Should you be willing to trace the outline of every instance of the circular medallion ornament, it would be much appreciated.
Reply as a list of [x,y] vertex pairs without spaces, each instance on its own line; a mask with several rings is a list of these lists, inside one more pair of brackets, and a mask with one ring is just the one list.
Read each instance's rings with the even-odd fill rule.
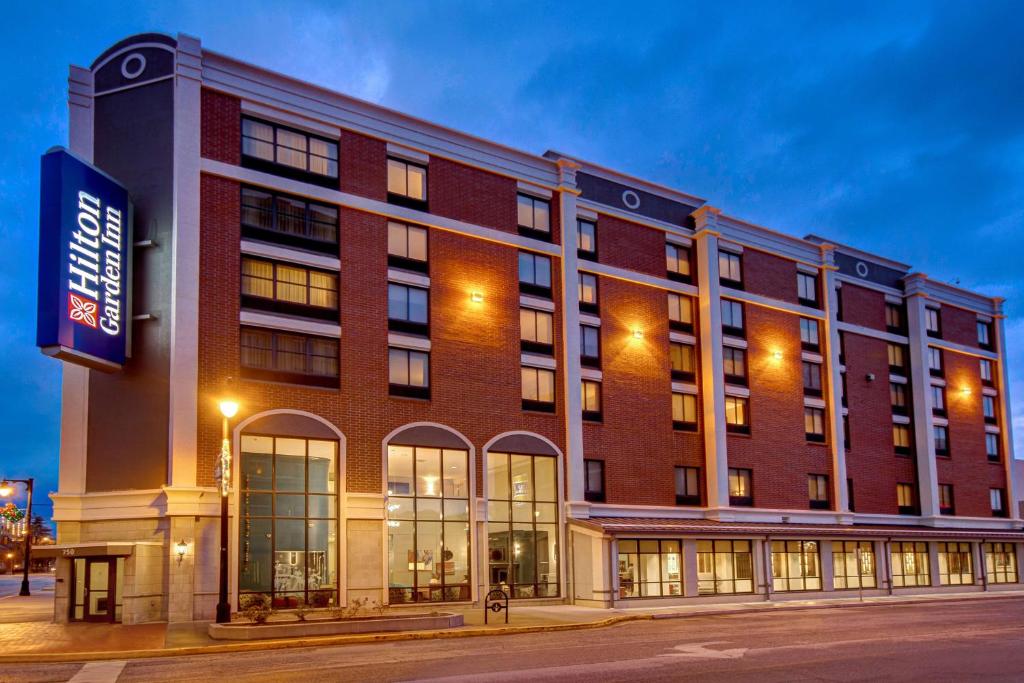
[[146,66],[146,60],[144,56],[138,53],[132,53],[123,60],[121,66],[121,72],[123,77],[129,80],[133,80],[142,74]]
[[632,210],[639,208],[640,204],[640,199],[637,193],[632,190],[625,190],[622,194],[622,201],[626,207]]
[[856,272],[860,277],[865,278],[869,275],[869,269],[866,263],[862,261],[858,261],[855,265]]

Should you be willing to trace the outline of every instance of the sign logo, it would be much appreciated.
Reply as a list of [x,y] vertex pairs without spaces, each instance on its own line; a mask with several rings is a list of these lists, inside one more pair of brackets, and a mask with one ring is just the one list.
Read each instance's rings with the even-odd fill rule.
[[45,354],[106,372],[118,370],[124,365],[129,352],[131,315],[130,297],[132,205],[126,189],[111,177],[60,147],[47,152],[42,158],[40,225],[40,254],[37,344]]
[[69,292],[68,299],[68,315],[71,320],[88,326],[94,329],[97,328],[97,303],[80,297]]

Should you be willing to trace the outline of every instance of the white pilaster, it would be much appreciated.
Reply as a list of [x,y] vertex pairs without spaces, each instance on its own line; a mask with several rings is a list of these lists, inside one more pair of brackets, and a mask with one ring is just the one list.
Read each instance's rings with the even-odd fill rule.
[[174,104],[174,185],[171,330],[168,483],[174,486],[194,486],[197,480],[198,342],[200,142],[201,50],[198,39],[179,34],[176,56]]
[[580,342],[580,322],[578,300],[578,273],[577,198],[580,192],[576,187],[575,174],[580,165],[565,158],[558,160],[562,259],[562,281],[563,373],[563,391],[565,411],[566,445],[565,459],[569,504],[584,501],[584,451],[582,427]]
[[[58,491],[63,494],[81,494],[86,492],[86,477],[88,430],[89,368],[62,361],[61,424]],[[69,150],[90,163],[93,157],[94,127],[93,76],[91,70],[73,66],[69,69],[68,90],[69,122]]]
[[832,462],[832,495],[837,513],[849,513],[849,505],[847,483],[847,470],[845,458],[844,431],[842,416],[842,385],[839,335],[837,314],[839,307],[836,275],[838,270],[834,264],[834,251],[832,245],[821,245],[822,255],[825,265],[821,272],[821,284],[825,315],[824,323],[827,348],[823,355],[825,366],[823,370],[826,383],[825,392],[829,406],[829,414],[831,422],[830,447]]
[[925,324],[926,317],[925,306],[927,299],[920,289],[926,280],[924,275],[914,274],[906,278],[907,297],[906,301],[910,358],[913,414],[915,441],[914,445],[917,463],[920,511],[923,518],[937,518],[939,514],[934,436],[932,429],[932,404],[928,363],[928,340]]
[[706,467],[707,507],[711,510],[729,507],[728,466],[725,415],[724,375],[723,360],[720,293],[718,262],[718,243],[719,233],[715,230],[720,210],[704,205],[694,212],[697,230],[694,236],[697,256],[701,379],[700,380]]
[[1005,471],[1006,485],[1006,503],[1009,507],[1009,519],[1020,519],[1020,508],[1017,497],[1020,493],[1016,489],[1013,470],[1014,454],[1012,428],[1012,413],[1010,399],[1010,386],[1007,365],[1008,351],[1006,347],[1005,326],[1005,316],[1002,312],[1002,299],[998,299],[997,304],[999,312],[993,319],[994,347],[999,356],[996,376],[994,378],[998,394],[998,401],[1001,455]]

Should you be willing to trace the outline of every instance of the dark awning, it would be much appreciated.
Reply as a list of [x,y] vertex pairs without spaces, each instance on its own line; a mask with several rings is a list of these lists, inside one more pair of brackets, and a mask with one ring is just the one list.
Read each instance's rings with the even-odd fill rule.
[[32,546],[32,554],[34,558],[66,558],[71,559],[80,557],[117,556],[128,556],[132,554],[136,543],[132,542],[86,542],[81,543],[55,544]]
[[846,538],[945,539],[1006,540],[1024,541],[1024,529],[998,529],[857,524],[849,525],[825,524],[725,522],[705,519],[680,519],[629,517],[592,517],[587,519],[571,519],[569,523],[615,535],[639,534],[689,536],[749,536]]

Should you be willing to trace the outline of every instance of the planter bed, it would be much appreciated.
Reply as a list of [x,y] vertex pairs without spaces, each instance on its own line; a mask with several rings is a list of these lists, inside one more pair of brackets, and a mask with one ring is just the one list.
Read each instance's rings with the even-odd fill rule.
[[305,621],[294,620],[280,621],[272,619],[262,625],[249,622],[234,622],[226,624],[209,623],[208,633],[211,638],[219,640],[252,640],[404,631],[433,630],[455,628],[463,625],[463,615],[451,613],[420,614],[410,614],[360,617],[344,619],[308,617]]

